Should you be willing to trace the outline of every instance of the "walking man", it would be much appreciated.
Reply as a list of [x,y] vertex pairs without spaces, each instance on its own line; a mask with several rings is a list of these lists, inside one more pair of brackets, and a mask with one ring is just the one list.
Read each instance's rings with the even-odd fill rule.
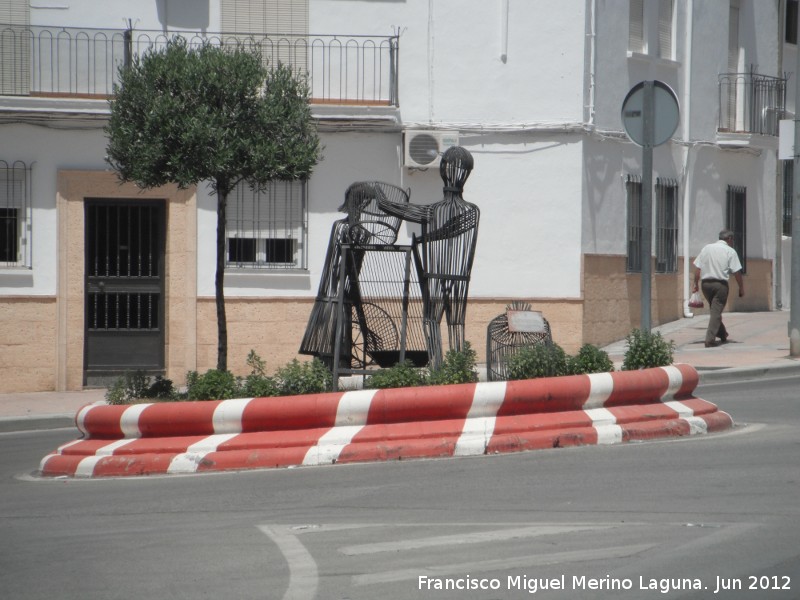
[[701,284],[703,295],[709,303],[710,315],[707,331],[705,337],[705,348],[718,346],[717,337],[723,345],[728,339],[728,333],[722,321],[722,312],[727,302],[729,290],[729,279],[732,274],[738,285],[739,298],[744,296],[744,286],[741,272],[742,266],[739,258],[733,247],[734,233],[728,229],[720,232],[718,241],[706,245],[694,261],[696,269],[694,279],[693,291],[697,292]]

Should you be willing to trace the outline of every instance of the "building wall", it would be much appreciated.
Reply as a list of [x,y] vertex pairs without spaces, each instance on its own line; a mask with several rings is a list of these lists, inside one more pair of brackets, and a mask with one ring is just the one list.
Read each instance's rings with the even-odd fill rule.
[[0,296],[0,331],[2,331],[2,343],[0,343],[0,393],[28,391],[44,391],[53,389],[55,377],[57,326],[57,309],[55,296]]
[[[641,150],[625,137],[619,117],[625,93],[640,80],[659,79],[674,88],[681,104],[681,122],[673,140],[654,150],[654,176],[677,179],[681,196],[679,247],[682,262],[675,274],[654,276],[653,324],[663,323],[683,316],[690,270],[683,257],[693,256],[724,227],[726,185],[746,185],[748,190],[747,297],[731,299],[730,310],[769,310],[772,306],[772,264],[777,250],[775,139],[757,135],[736,139],[737,147],[720,146],[717,132],[718,74],[727,71],[728,0],[676,1],[676,51],[672,61],[627,52],[627,2],[616,0],[572,0],[550,3],[511,0],[507,3],[478,0],[409,0],[394,2],[310,0],[311,33],[400,34],[400,108],[314,106],[322,130],[323,158],[309,183],[308,270],[301,272],[226,272],[230,367],[243,375],[247,353],[255,349],[273,370],[295,357],[320,277],[330,230],[349,184],[377,178],[410,189],[412,202],[428,204],[442,198],[438,169],[418,170],[403,167],[403,131],[411,126],[459,131],[460,141],[475,157],[475,169],[465,187],[465,198],[481,208],[481,223],[470,294],[466,336],[483,360],[487,324],[512,300],[528,301],[550,321],[555,341],[572,353],[584,342],[602,344],[622,338],[639,322],[639,277],[625,273],[625,174],[641,173]],[[166,375],[181,383],[187,370],[204,370],[216,364],[214,283],[216,202],[204,184],[186,193],[172,188],[143,192],[131,186],[120,187],[105,164],[102,125],[64,118],[34,125],[0,124],[1,158],[33,164],[34,249],[32,270],[0,270],[0,323],[9,341],[0,347],[0,389],[78,389],[83,367],[83,200],[86,196],[165,198],[168,205]],[[92,0],[74,0],[67,6],[31,7],[32,24],[121,28],[130,17],[137,29],[219,30],[219,1],[160,0],[135,8],[120,0],[104,3],[102,12]],[[742,58],[762,73],[781,74],[777,2],[742,2]],[[83,107],[98,114],[107,110],[105,102],[86,102]],[[25,376],[4,365],[19,365],[23,357],[45,357],[41,362],[24,358]],[[418,229],[411,224],[403,229],[401,243]]]

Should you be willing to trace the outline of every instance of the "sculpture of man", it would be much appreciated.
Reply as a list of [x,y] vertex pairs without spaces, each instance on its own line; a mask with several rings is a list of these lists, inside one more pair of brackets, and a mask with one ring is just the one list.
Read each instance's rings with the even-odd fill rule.
[[440,366],[443,359],[441,325],[442,316],[446,318],[450,348],[459,351],[464,347],[466,310],[468,291],[476,244],[480,213],[478,206],[463,200],[464,185],[474,166],[472,155],[464,147],[454,146],[445,151],[440,161],[440,174],[444,183],[442,200],[430,205],[403,204],[380,200],[378,204],[385,212],[422,225],[421,236],[414,239],[415,255],[422,291],[425,332],[430,364],[434,368]]

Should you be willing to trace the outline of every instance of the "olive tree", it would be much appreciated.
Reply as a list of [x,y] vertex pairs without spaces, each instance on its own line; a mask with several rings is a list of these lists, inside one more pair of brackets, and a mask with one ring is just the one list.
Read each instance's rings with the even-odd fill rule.
[[208,183],[217,200],[216,271],[215,286],[218,339],[217,370],[227,370],[227,331],[224,292],[226,206],[229,193],[243,181],[256,190],[263,190],[274,180],[290,181],[308,178],[319,157],[320,148],[310,111],[308,85],[291,68],[281,64],[266,66],[257,48],[224,48],[207,43],[192,49],[183,38],[175,37],[161,49],[147,52],[119,69],[119,81],[110,100],[110,119],[105,129],[108,139],[107,160],[122,181],[150,188],[172,183],[183,189],[204,182]]

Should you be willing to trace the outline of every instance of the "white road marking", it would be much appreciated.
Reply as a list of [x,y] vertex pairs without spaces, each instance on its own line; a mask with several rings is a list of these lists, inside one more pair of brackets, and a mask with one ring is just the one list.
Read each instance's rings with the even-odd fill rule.
[[257,527],[270,538],[277,546],[287,561],[289,569],[289,584],[282,600],[314,600],[316,596],[319,582],[317,564],[311,555],[293,532],[285,526],[270,526],[262,525]]

